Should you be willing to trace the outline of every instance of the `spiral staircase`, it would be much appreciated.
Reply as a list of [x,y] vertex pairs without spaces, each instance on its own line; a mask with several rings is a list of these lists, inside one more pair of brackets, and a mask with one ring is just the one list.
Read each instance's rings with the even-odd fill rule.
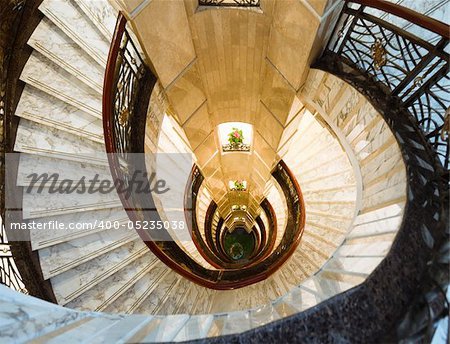
[[[387,289],[380,277],[384,270],[397,264],[391,262],[395,254],[411,260],[398,275],[399,280],[416,264],[401,240],[407,235],[416,241],[441,243],[448,211],[444,210],[448,181],[413,172],[416,165],[435,176],[448,167],[448,146],[432,149],[415,137],[419,127],[397,122],[386,114],[388,107],[378,108],[347,70],[321,65],[320,58],[307,72],[301,87],[291,98],[279,137],[274,141],[272,134],[279,124],[261,110],[260,123],[254,123],[253,168],[260,179],[249,177],[247,231],[254,231],[255,245],[260,248],[248,262],[236,263],[227,255],[223,237],[233,232],[232,218],[239,215],[231,210],[239,191],[223,191],[225,171],[213,168],[220,153],[208,152],[209,139],[200,130],[212,125],[198,116],[193,126],[179,108],[172,91],[177,86],[167,86],[167,72],[146,43],[137,16],[143,9],[137,6],[133,12],[120,2],[81,0],[45,0],[38,6],[42,17],[27,43],[32,50],[19,78],[25,84],[14,115],[20,117],[13,150],[20,154],[15,184],[23,190],[21,215],[24,221],[40,224],[62,222],[65,227],[30,230],[31,249],[37,253],[43,280],[49,282],[57,305],[0,287],[0,337],[4,342],[164,342],[209,339],[255,341],[271,332],[267,340],[290,331],[298,334],[303,323],[307,342],[325,342],[333,337],[338,343],[382,338],[380,330],[365,330],[351,336],[338,325],[328,337],[318,334],[325,313],[346,315],[353,311],[351,297],[359,297],[359,307],[372,307],[375,319],[385,306],[375,303],[363,304],[364,294]],[[185,157],[171,161],[172,169],[160,173],[174,174],[175,187],[185,197],[192,192],[192,225],[169,242],[149,242],[147,234],[128,226],[143,219],[138,209],[131,212],[120,192],[56,194],[32,185],[29,174],[58,173],[57,188],[63,180],[91,179],[96,175],[113,183],[130,171],[114,164],[113,152],[121,158],[130,152]],[[134,83],[145,83],[145,75],[153,77],[142,124],[132,136],[120,136],[118,97],[124,85],[118,86],[127,51],[134,64],[137,59]],[[351,30],[343,15],[342,3],[323,8],[322,29],[330,33],[318,43],[320,51],[330,50],[334,25],[349,29],[336,37],[346,36]],[[163,197],[152,199],[158,219],[170,221],[177,217],[168,210]],[[191,16],[206,16],[205,11],[245,11],[246,9],[206,6]],[[435,187],[426,197],[437,196],[441,201],[417,198],[419,187]],[[406,287],[393,277],[389,286],[411,296],[411,284]],[[449,4],[431,5],[426,14],[440,13]],[[424,218],[412,204],[419,199],[429,217]],[[349,13],[359,5],[361,14],[365,1],[353,1]],[[256,272],[263,277],[251,281],[246,272]],[[68,230],[69,223],[83,223],[86,226]],[[178,200],[178,208],[186,210],[186,199]],[[121,228],[105,228],[104,223],[120,224]],[[182,178],[173,171],[189,170]],[[140,141],[119,145],[121,139]],[[114,43],[123,54],[114,56]],[[358,321],[371,322],[363,313]],[[193,1],[185,1],[187,14]],[[413,159],[409,154],[415,148],[418,152]]]

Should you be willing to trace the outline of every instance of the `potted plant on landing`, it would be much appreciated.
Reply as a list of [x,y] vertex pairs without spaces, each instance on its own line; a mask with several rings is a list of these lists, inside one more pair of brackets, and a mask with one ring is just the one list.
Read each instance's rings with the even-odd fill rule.
[[241,130],[237,128],[232,128],[232,130],[228,135],[228,141],[231,147],[237,147],[243,144],[243,139],[244,141],[242,129]]
[[234,181],[234,183],[233,190],[238,191],[245,191],[246,189],[245,181],[239,180],[238,180]]
[[244,139],[243,132],[241,129],[237,128],[232,128],[232,130],[228,135],[228,144],[223,146],[224,151],[249,151],[250,147],[246,144],[244,144]]

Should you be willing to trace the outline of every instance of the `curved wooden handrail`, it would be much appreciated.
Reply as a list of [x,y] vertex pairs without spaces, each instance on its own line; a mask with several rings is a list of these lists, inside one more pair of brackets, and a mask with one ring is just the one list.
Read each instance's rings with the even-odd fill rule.
[[[216,269],[222,269],[223,267],[220,260],[207,245],[203,239],[200,232],[199,232],[196,214],[197,214],[197,196],[204,178],[196,164],[194,164],[191,170],[185,189],[185,200],[184,198],[185,209],[184,209],[186,221],[188,224],[190,231],[192,240],[197,250],[203,258],[207,262]],[[191,205],[191,209],[187,210],[187,205],[190,201]],[[197,173],[198,177],[194,177]]]
[[261,251],[266,244],[267,237],[265,225],[264,225],[263,221],[259,215],[255,220],[259,228],[260,238],[260,244],[259,242],[260,247],[257,252]]
[[102,106],[104,138],[105,142],[105,146],[112,175],[114,179],[118,179],[121,175],[118,158],[114,153],[116,153],[116,147],[113,135],[113,104],[115,79],[116,63],[119,52],[121,40],[124,34],[127,21],[122,12],[119,12],[115,31],[114,32],[106,66],[103,88]]
[[447,39],[450,39],[450,34],[449,25],[446,24],[440,21],[422,14],[406,7],[388,1],[382,0],[346,0],[346,2],[356,3],[365,6],[374,8],[392,14],[396,16],[404,19],[412,23],[422,27],[428,30],[438,34]]
[[231,262],[231,259],[227,256],[225,251],[223,249],[221,244],[220,243],[222,232],[227,230],[226,226],[222,231],[222,228],[225,222],[223,218],[220,218],[219,222],[218,223],[215,235],[215,242],[216,248],[219,253],[219,257],[224,261]]
[[256,256],[259,251],[261,247],[261,237],[260,233],[257,229],[256,226],[253,226],[252,231],[252,235],[254,236],[255,244],[254,248],[249,258],[249,260],[251,260]]
[[215,253],[214,250],[215,252],[214,242],[212,236],[212,224],[214,215],[217,209],[217,205],[213,200],[206,211],[204,227],[206,243],[210,250]]

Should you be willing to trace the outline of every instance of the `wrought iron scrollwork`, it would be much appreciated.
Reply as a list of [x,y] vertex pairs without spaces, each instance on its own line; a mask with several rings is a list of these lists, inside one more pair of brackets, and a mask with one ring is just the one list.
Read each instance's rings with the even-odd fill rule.
[[1,224],[0,235],[0,283],[9,287],[15,290],[28,294],[27,290],[20,274],[18,270],[12,255],[11,248],[6,237],[5,229],[2,222]]
[[222,148],[224,152],[231,152],[236,151],[245,152],[249,152],[250,150],[250,145],[241,143],[239,144],[230,144],[222,145]]
[[7,90],[9,65],[12,57],[12,50],[14,46],[16,33],[19,28],[26,1],[24,0],[10,1],[0,9],[0,15],[2,19],[0,23],[0,32],[5,40],[2,44],[4,48],[0,53],[0,64],[1,68],[0,79],[0,207],[1,211],[0,216],[0,283],[21,292],[28,293],[26,289],[11,252],[11,248],[8,242],[4,225],[5,215],[5,158],[6,154],[9,150],[9,142],[8,131],[10,126],[12,114],[11,103],[11,99],[8,99],[8,92]]
[[441,162],[445,169],[449,169],[449,143],[447,134],[441,135],[444,126],[446,109],[450,106],[450,87],[449,64],[450,56],[448,52],[449,39],[443,35],[426,28],[413,25],[397,26],[394,21],[389,21],[382,18],[389,14],[357,3],[359,1],[347,1],[344,6],[335,34],[326,49],[350,61],[359,69],[365,72],[370,77],[386,86],[392,95],[400,98],[425,134],[429,142],[438,154]]
[[199,0],[199,5],[204,6],[218,6],[237,7],[259,7],[260,5],[260,0]]

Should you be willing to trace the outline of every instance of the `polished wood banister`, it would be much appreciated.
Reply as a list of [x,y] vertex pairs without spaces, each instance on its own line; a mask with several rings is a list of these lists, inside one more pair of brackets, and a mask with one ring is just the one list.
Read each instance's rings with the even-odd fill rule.
[[450,39],[450,32],[449,25],[430,17],[403,6],[388,1],[382,0],[345,0],[348,2],[359,4],[365,6],[374,8],[394,15],[402,18],[412,23],[422,27],[428,30],[436,33],[447,39]]

